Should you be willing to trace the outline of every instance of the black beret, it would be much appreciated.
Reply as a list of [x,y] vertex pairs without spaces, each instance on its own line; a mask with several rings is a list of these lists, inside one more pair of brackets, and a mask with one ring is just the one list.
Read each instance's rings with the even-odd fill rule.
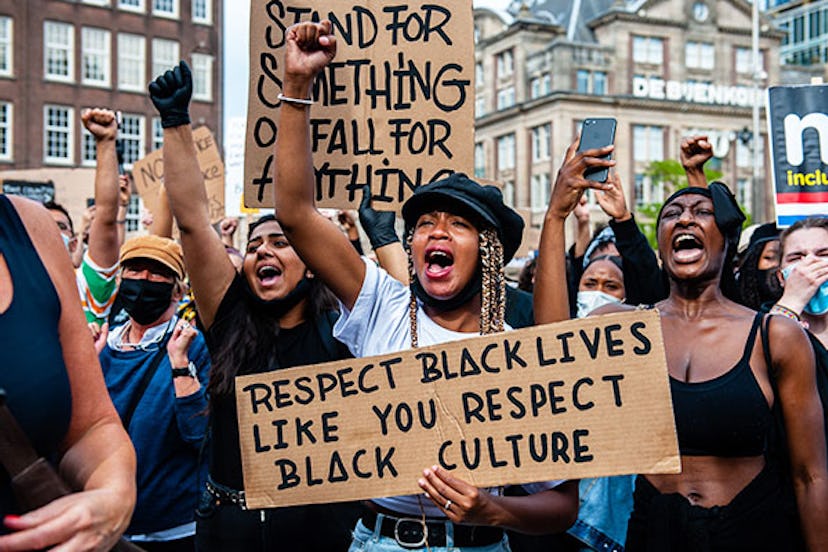
[[405,222],[406,234],[413,227],[422,214],[434,211],[449,212],[470,218],[471,223],[492,226],[497,232],[504,249],[504,264],[511,260],[521,243],[524,226],[524,222],[521,216],[505,204],[500,189],[490,185],[482,185],[472,180],[462,173],[455,173],[446,178],[430,184],[418,187],[402,208],[402,216]]

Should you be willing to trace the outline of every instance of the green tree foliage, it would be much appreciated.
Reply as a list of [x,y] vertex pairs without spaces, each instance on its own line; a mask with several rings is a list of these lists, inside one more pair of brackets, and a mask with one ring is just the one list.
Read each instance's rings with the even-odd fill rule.
[[[663,185],[663,193],[665,198],[676,191],[689,186],[685,172],[679,161],[671,159],[660,161],[651,161],[644,173],[649,178],[654,188],[660,183]],[[661,203],[646,203],[635,208],[636,219],[640,228],[647,238],[652,248],[657,250],[656,231],[656,221],[658,213],[661,207]],[[723,173],[715,170],[705,169],[705,175],[708,182],[720,179]],[[746,208],[741,206],[747,217],[745,224],[746,227],[751,224],[751,217]]]

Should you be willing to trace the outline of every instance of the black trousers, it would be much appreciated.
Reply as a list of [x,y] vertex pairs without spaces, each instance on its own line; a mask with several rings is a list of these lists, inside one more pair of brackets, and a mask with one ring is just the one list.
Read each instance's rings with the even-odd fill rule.
[[276,551],[307,552],[347,552],[351,542],[353,528],[364,510],[362,505],[354,502],[348,503],[324,504],[261,510],[244,510],[232,504],[217,504],[213,497],[205,493],[197,513],[196,551],[201,552],[272,552]]
[[662,494],[642,476],[637,476],[634,494],[634,508],[629,521],[625,548],[627,552],[761,552],[797,551],[802,549],[802,540],[795,513],[791,511],[790,503],[776,471],[767,467],[727,505],[705,508],[693,505],[679,493]]
[[193,552],[195,549],[195,538],[191,536],[186,538],[170,541],[148,542],[135,542],[136,545],[148,552]]

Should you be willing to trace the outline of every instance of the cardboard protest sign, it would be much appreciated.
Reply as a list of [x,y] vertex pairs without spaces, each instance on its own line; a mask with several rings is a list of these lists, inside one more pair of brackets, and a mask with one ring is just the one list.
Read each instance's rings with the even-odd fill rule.
[[374,208],[395,211],[417,186],[432,182],[456,171],[473,172],[474,79],[473,25],[471,0],[440,0],[421,5],[383,0],[299,0],[279,1],[253,0],[251,4],[251,53],[244,193],[246,207],[273,207],[273,179],[274,145],[277,135],[286,29],[295,23],[330,19],[337,42],[337,58],[318,76],[313,87],[310,128],[316,180],[316,200],[319,207],[356,208],[364,184],[371,183]]
[[551,480],[635,473],[679,473],[680,465],[659,315],[654,311],[638,311],[541,326],[384,355],[245,376],[235,379],[240,438],[247,507],[258,508],[362,499],[422,492],[416,484],[424,468],[438,464],[467,481],[481,487]]
[[775,198],[777,225],[781,227],[789,226],[798,220],[814,215],[828,216],[828,85],[810,85],[806,86],[778,86],[769,88],[767,106],[773,180],[775,188]]
[[[193,139],[197,154],[198,161],[204,180],[208,198],[211,223],[216,223],[224,217],[224,167],[218,147],[209,128],[203,126],[193,131]],[[154,151],[133,164],[132,174],[136,189],[148,210],[154,213],[157,206],[164,174],[163,157],[163,148]]]

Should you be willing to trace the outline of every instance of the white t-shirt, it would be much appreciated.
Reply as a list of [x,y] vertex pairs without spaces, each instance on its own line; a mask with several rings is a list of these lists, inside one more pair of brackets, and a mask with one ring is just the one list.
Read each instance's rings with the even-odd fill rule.
[[[366,264],[366,274],[358,297],[351,311],[340,305],[340,316],[333,328],[333,335],[348,347],[356,357],[363,357],[387,354],[411,348],[410,320],[409,316],[410,288],[392,277],[368,259],[363,258]],[[421,494],[373,499],[375,503],[391,511],[418,516],[424,512],[428,518],[444,518],[443,512],[426,497]],[[425,346],[475,337],[478,333],[455,332],[444,328],[430,319],[418,301],[417,316],[418,344]],[[528,493],[535,493],[554,488],[564,481],[550,481],[521,485]],[[501,488],[490,488],[486,490],[493,494],[501,494]]]

